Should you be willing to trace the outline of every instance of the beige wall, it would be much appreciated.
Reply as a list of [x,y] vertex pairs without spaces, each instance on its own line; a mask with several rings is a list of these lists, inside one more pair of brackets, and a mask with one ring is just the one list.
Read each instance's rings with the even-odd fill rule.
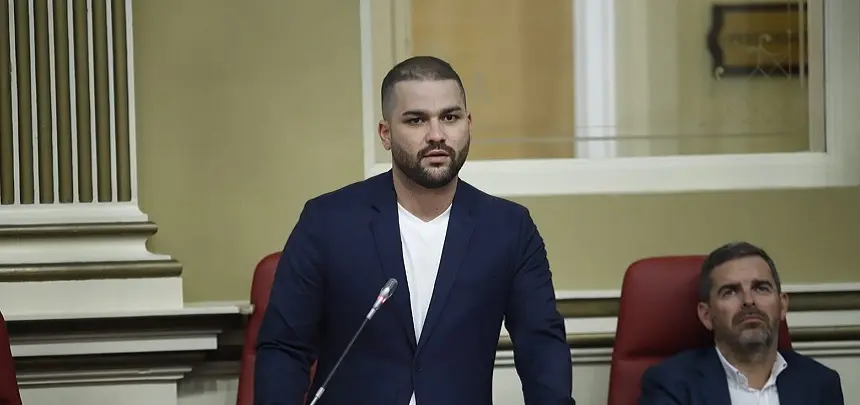
[[[222,0],[149,0],[134,2],[138,146],[141,206],[161,228],[150,244],[152,249],[172,255],[184,264],[186,300],[246,299],[254,265],[263,255],[281,248],[306,199],[362,178],[361,104],[358,1],[331,0],[299,1],[273,0],[249,2]],[[749,239],[770,249],[783,270],[787,283],[860,281],[853,254],[860,239],[860,189],[773,191],[640,196],[592,196],[519,198],[531,209],[546,240],[559,289],[617,289],[627,263],[644,256],[683,253],[700,253],[728,240]]]
[[363,177],[360,120],[359,22],[357,1],[352,7],[342,0],[304,2],[275,0],[248,2],[224,0],[147,0],[134,2],[138,139],[141,206],[161,228],[150,248],[171,254],[183,263],[187,300],[246,299],[253,267],[264,254],[281,248],[306,198]]

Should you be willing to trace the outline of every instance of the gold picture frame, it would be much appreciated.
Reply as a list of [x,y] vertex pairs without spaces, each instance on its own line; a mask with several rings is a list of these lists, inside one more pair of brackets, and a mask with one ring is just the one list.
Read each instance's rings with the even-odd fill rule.
[[807,73],[808,66],[806,41],[808,37],[807,30],[806,5],[800,6],[797,2],[775,3],[718,4],[712,5],[712,25],[707,37],[707,45],[712,61],[711,72],[716,78],[731,77],[789,77]]

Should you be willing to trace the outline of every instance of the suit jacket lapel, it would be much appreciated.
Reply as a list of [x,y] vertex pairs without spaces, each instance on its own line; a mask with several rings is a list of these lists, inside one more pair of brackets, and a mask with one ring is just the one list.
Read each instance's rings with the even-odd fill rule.
[[731,403],[727,379],[724,368],[716,352],[716,348],[712,347],[705,351],[702,361],[699,364],[699,371],[701,375],[698,390],[704,405],[727,405]]
[[[776,382],[780,405],[804,405],[810,402],[805,400],[803,387],[808,385],[802,377],[801,373],[797,373],[796,365],[794,369],[789,364],[778,376]],[[783,353],[784,358],[787,356]]]
[[379,181],[379,189],[375,191],[373,205],[377,212],[370,225],[385,279],[393,278],[398,281],[397,289],[386,305],[393,306],[395,310],[409,342],[414,350],[417,344],[412,316],[409,287],[406,278],[399,227],[398,213],[396,195],[394,191],[391,173],[389,172],[374,180]]
[[471,210],[474,197],[477,193],[471,187],[459,180],[450,216],[449,223],[440,264],[430,304],[418,345],[418,351],[428,341],[443,312],[446,303],[451,292],[458,273],[467,254],[469,244],[474,227],[471,216]]

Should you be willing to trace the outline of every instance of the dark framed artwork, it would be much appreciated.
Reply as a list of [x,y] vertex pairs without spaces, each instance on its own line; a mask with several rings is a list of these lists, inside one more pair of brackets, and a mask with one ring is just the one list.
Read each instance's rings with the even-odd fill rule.
[[807,74],[807,29],[806,6],[800,7],[796,1],[781,3],[762,3],[718,4],[712,5],[712,25],[707,37],[707,46],[712,59],[711,73],[717,78],[758,76],[763,77],[789,77],[799,75],[802,71]]

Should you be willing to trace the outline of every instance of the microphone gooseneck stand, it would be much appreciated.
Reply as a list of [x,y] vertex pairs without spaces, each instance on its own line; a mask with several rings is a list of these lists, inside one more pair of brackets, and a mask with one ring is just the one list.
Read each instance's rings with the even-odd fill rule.
[[309,405],[315,405],[324,393],[327,385],[350,350],[357,338],[368,322],[375,315],[378,310],[392,295],[398,283],[396,279],[390,278],[381,290],[372,307],[362,322],[341,354],[339,358],[317,391]]

